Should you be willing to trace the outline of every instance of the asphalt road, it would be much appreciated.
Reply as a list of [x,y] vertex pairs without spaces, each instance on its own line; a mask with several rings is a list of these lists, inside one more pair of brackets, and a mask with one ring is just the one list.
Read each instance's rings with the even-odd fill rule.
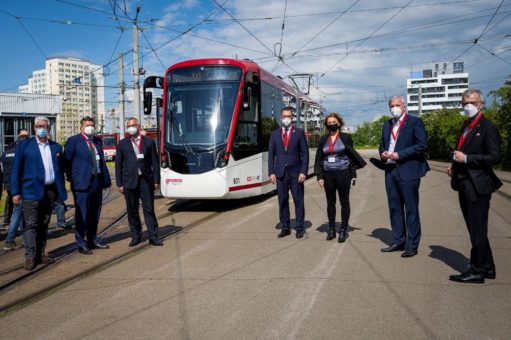
[[[307,231],[305,238],[298,241],[293,235],[278,240],[278,207],[276,195],[242,204],[226,203],[221,212],[166,239],[164,247],[149,247],[94,274],[71,283],[40,300],[1,319],[0,328],[5,339],[135,339],[313,339],[367,338],[383,339],[466,338],[511,338],[511,200],[503,195],[493,195],[489,229],[497,270],[497,278],[482,285],[453,283],[448,280],[448,275],[465,270],[471,245],[458,204],[456,193],[450,189],[448,176],[439,171],[431,170],[421,183],[422,240],[417,257],[402,259],[398,253],[384,254],[379,251],[391,240],[388,212],[382,172],[370,164],[359,172],[359,178],[351,193],[350,237],[345,244],[325,240],[327,223],[325,198],[314,177],[306,182],[306,209]],[[195,209],[208,210],[207,204]],[[435,169],[443,169],[437,163]]]

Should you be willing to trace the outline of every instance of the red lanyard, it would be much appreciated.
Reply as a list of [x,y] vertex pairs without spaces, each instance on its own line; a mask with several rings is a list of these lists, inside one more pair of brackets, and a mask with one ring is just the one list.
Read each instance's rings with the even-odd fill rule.
[[329,135],[328,140],[328,144],[330,155],[334,154],[333,153],[334,147],[336,142],[339,137],[339,136],[338,132],[335,136],[334,142],[331,141],[331,137]]
[[135,138],[131,138],[133,144],[138,148],[139,152],[140,153],[141,153],[142,141],[142,136],[139,137],[139,142],[137,145]]
[[460,136],[457,148],[457,150],[461,150],[462,147],[468,135],[479,122],[483,116],[482,113],[479,113],[477,117],[472,121],[468,127],[466,127]]
[[82,133],[81,135],[85,140],[87,144],[88,144],[90,149],[94,150],[95,154],[96,152],[96,148],[94,144],[93,144],[89,138],[88,138]]
[[407,114],[405,113],[403,118],[402,118],[400,122],[397,130],[395,134],[394,131],[394,124],[391,124],[391,133],[392,137],[396,143],[400,130],[402,127],[407,117]]
[[288,129],[290,130],[286,133],[284,129],[282,132],[282,139],[285,149],[287,150],[289,143],[292,130],[292,126]]

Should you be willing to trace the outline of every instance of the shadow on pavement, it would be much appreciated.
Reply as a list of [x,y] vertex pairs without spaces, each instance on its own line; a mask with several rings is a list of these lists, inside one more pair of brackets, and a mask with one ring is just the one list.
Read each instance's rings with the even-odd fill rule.
[[442,246],[434,245],[430,245],[431,253],[428,255],[431,257],[439,260],[443,262],[455,270],[459,272],[464,272],[467,270],[467,266],[470,260],[462,254],[457,251]]
[[[318,231],[323,233],[327,233],[329,230],[329,226],[328,222],[325,222],[315,229]],[[361,228],[354,227],[350,225],[348,225],[348,231],[351,232],[355,230],[361,230]],[[340,232],[341,223],[336,223],[335,228],[336,228],[336,232]]]
[[389,246],[393,243],[393,239],[391,230],[386,228],[375,228],[369,236],[378,239],[384,243]]
[[[306,220],[304,222],[304,229],[306,230],[312,227],[312,223],[310,221]],[[294,230],[295,230],[296,220],[294,219],[292,219],[290,220],[291,224],[291,229]],[[281,229],[281,225],[280,222],[275,225],[275,229],[279,230]]]

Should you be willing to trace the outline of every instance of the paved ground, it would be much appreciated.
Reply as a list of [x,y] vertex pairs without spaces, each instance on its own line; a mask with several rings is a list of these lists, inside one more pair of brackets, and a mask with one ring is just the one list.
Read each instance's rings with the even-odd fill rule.
[[[490,238],[497,266],[497,279],[482,285],[465,285],[449,282],[448,275],[466,269],[470,244],[455,194],[450,189],[447,176],[439,171],[431,171],[421,184],[421,212],[423,235],[418,257],[403,259],[397,254],[382,254],[379,249],[391,240],[382,172],[369,164],[359,175],[359,180],[351,192],[352,212],[350,223],[353,229],[345,244],[325,240],[327,218],[324,194],[313,178],[306,182],[306,217],[308,229],[305,239],[298,240],[293,236],[277,240],[277,201],[275,196],[253,201],[246,205],[228,204],[230,208],[201,223],[189,226],[165,241],[165,247],[149,247],[101,271],[68,285],[39,301],[0,319],[2,334],[8,338],[71,339],[79,338],[248,339],[266,338],[279,339],[397,338],[402,339],[443,338],[511,338],[511,256],[511,200],[504,195],[494,195],[490,215]],[[188,212],[194,214],[208,210],[206,205]],[[186,226],[178,219],[173,219],[175,227]],[[434,162],[434,168],[440,170],[445,166]],[[506,183],[502,191],[509,192],[510,183]]]

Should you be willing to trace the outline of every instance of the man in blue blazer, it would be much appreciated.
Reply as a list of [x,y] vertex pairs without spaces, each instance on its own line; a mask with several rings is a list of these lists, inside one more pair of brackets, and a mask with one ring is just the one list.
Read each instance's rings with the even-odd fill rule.
[[302,238],[305,232],[304,225],[304,183],[307,174],[309,161],[309,153],[306,138],[303,130],[292,126],[293,111],[293,107],[284,107],[281,111],[281,117],[282,127],[273,131],[270,138],[268,156],[268,171],[271,182],[277,185],[281,231],[278,235],[279,239],[290,234],[289,190],[291,190],[295,207],[296,224],[295,228],[296,232],[296,238]]
[[79,253],[87,255],[93,254],[91,249],[107,249],[109,246],[98,241],[97,236],[97,230],[102,204],[102,194],[103,188],[107,188],[111,186],[111,181],[108,169],[105,162],[101,139],[95,136],[94,119],[90,117],[83,117],[80,122],[80,133],[69,138],[65,146],[66,173],[67,177],[71,184],[71,188],[75,203],[75,237]]
[[65,188],[62,155],[62,148],[59,144],[47,139],[50,123],[46,117],[36,117],[34,123],[35,136],[18,144],[16,148],[11,178],[11,192],[13,203],[17,205],[23,201],[23,215],[25,224],[24,237],[25,259],[25,270],[33,270],[38,263],[47,264],[54,261],[45,253],[48,226],[51,217],[53,204],[56,199],[67,200],[67,193]]
[[393,244],[380,250],[384,252],[405,251],[400,255],[404,257],[411,257],[417,255],[421,234],[421,229],[419,213],[419,189],[421,177],[425,176],[429,168],[425,158],[425,153],[427,149],[427,133],[421,119],[407,114],[403,98],[399,96],[390,97],[389,104],[390,111],[394,118],[385,122],[382,129],[382,135],[379,150],[381,159],[385,162],[385,181],[393,239]]

